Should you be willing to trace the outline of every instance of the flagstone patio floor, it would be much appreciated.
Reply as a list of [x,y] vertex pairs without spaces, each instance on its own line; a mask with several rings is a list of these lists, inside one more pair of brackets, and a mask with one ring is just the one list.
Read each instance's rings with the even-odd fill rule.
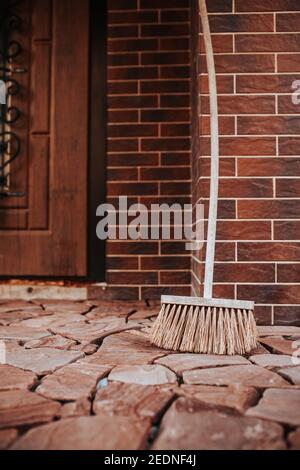
[[46,450],[71,449],[132,450],[139,449],[167,450],[220,449],[300,449],[300,326],[259,326],[260,346],[247,357],[180,354],[159,349],[149,343],[149,330],[159,309],[158,303],[86,301],[82,302],[60,301],[2,301],[0,306],[0,449]]

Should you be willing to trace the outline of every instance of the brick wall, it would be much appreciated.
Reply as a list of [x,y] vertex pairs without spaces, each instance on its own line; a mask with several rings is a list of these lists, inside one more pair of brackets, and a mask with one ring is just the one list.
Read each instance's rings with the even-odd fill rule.
[[[190,25],[189,0],[108,0],[108,174],[108,201],[115,202],[118,195],[127,195],[130,202],[137,202],[145,204],[156,203],[190,202],[190,75],[190,51],[189,47]],[[107,244],[107,279],[110,297],[133,299],[138,298],[157,298],[162,293],[190,294],[190,256],[185,252],[183,243],[156,241],[115,241]]]
[[[219,107],[221,135],[221,173],[217,257],[215,268],[215,295],[243,299],[253,299],[258,304],[256,312],[260,322],[280,324],[300,324],[300,179],[300,127],[299,106],[292,104],[292,82],[300,77],[300,0],[208,0],[218,76]],[[207,200],[209,193],[209,106],[206,67],[203,43],[200,35],[199,77],[201,93],[199,98],[200,110],[200,158],[193,150],[193,167],[199,166],[199,173],[194,172],[193,187],[193,200]],[[194,257],[192,264],[192,283],[195,292],[199,293],[203,267],[201,262]]]

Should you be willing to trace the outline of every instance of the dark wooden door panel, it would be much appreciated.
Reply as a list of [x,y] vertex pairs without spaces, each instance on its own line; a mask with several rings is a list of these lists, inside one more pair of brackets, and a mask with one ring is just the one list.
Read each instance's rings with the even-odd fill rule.
[[21,83],[21,94],[18,98],[22,115],[15,129],[21,139],[22,153],[11,166],[11,185],[25,194],[22,198],[0,198],[0,276],[87,276],[87,239],[86,235],[87,219],[88,93],[89,14],[89,2],[84,0],[21,0],[23,22],[20,38],[25,54],[20,60],[27,72],[19,76]]

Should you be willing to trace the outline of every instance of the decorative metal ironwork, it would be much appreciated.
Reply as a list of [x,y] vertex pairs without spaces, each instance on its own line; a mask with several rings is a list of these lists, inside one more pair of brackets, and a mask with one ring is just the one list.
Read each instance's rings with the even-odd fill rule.
[[21,143],[19,137],[13,130],[13,126],[18,120],[21,114],[20,110],[12,104],[12,98],[18,95],[20,91],[20,85],[16,79],[12,78],[12,74],[22,73],[24,70],[12,67],[14,60],[18,58],[22,52],[21,44],[17,41],[11,38],[12,34],[20,29],[22,25],[22,20],[15,10],[19,0],[1,0],[0,11],[0,80],[6,84],[6,104],[1,104],[0,125],[0,196],[20,196],[23,194],[10,191],[10,176],[11,164],[20,155]]

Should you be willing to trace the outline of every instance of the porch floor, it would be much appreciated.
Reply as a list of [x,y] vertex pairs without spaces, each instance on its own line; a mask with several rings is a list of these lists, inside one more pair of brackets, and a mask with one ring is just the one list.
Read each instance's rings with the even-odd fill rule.
[[148,340],[149,329],[158,310],[158,304],[147,305],[143,302],[57,301],[38,301],[28,302],[18,300],[0,302],[0,412],[0,449],[140,449],[273,449],[300,448],[300,367],[295,359],[300,346],[300,327],[260,327],[260,347],[247,358],[171,353],[152,346]]

